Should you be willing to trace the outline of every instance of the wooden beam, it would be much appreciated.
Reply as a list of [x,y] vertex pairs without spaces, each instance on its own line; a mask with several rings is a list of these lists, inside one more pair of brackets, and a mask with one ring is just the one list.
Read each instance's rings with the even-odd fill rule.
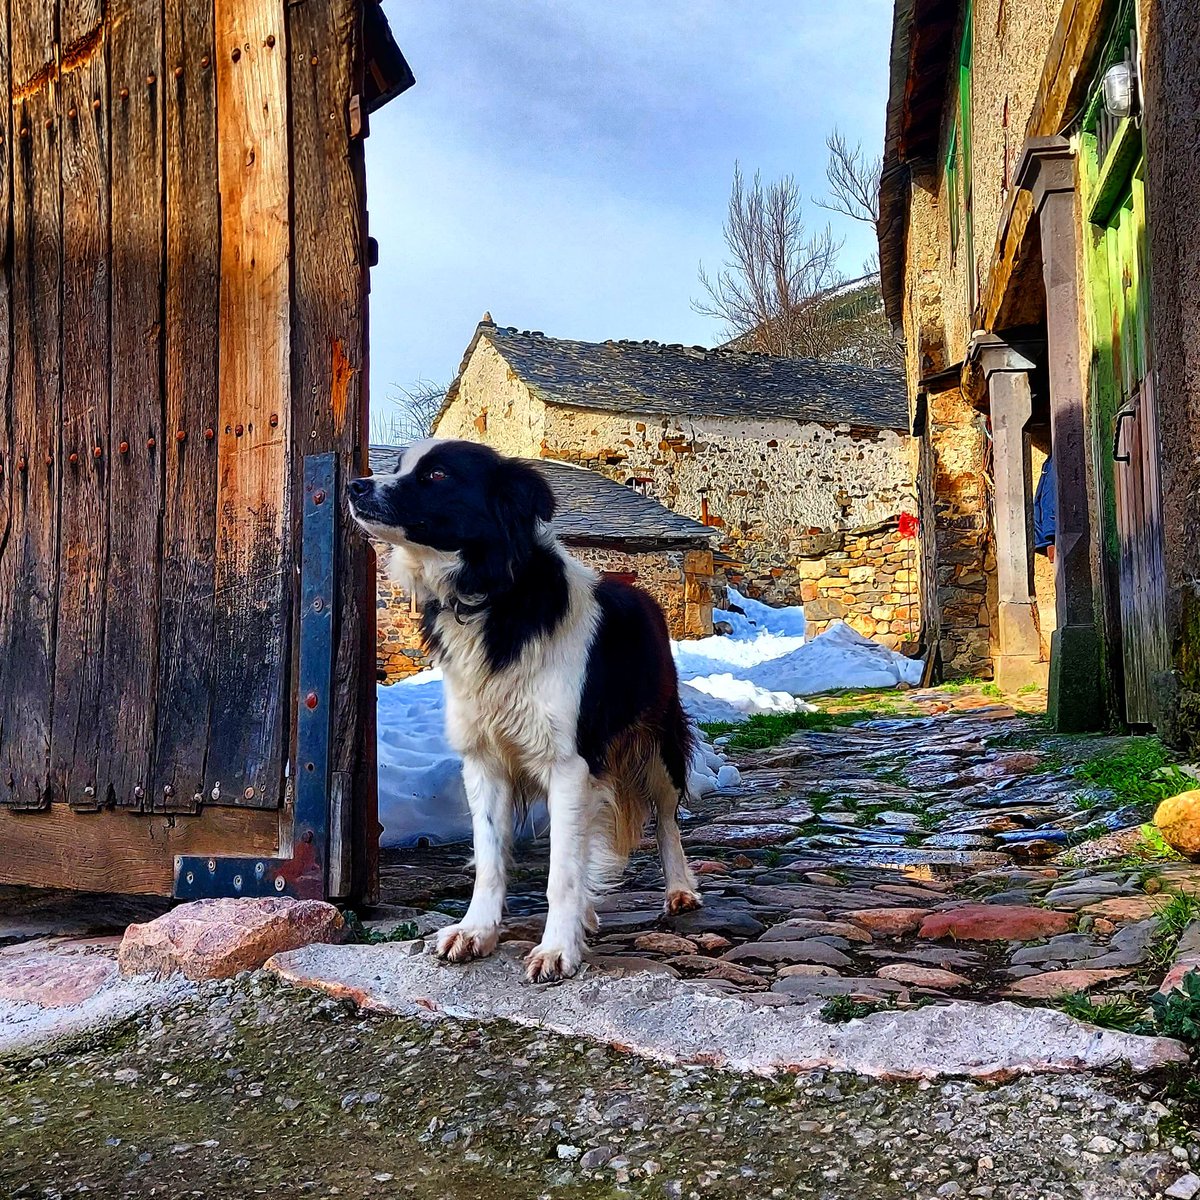
[[202,815],[166,814],[146,815],[112,808],[93,813],[72,811],[66,804],[53,804],[41,812],[24,813],[0,806],[0,844],[5,848],[0,860],[0,883],[55,887],[96,892],[169,895],[172,891],[174,859],[176,854],[268,856],[276,853],[279,843],[279,813],[253,809],[209,808]]

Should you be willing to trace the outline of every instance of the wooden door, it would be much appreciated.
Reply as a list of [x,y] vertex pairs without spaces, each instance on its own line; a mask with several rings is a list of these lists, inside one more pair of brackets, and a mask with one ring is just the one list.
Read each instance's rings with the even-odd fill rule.
[[[339,519],[340,479],[365,467],[366,239],[362,145],[356,138],[363,69],[361,0],[52,0],[0,3],[0,264],[0,881],[125,891],[268,890],[312,894],[349,889],[349,809],[370,829],[373,781],[369,726],[373,607],[367,551]],[[316,783],[324,817],[293,833],[293,813]],[[331,882],[314,856],[328,833],[344,851]],[[214,868],[197,880],[188,856]],[[248,876],[224,859],[253,859]],[[306,628],[323,630],[323,646],[306,640]],[[369,834],[357,852],[369,873]]]
[[1134,166],[1123,195],[1108,218],[1104,233],[1107,262],[1112,368],[1118,407],[1113,433],[1114,487],[1119,546],[1119,593],[1124,669],[1126,718],[1131,725],[1152,725],[1157,715],[1154,688],[1155,675],[1170,669],[1170,653],[1166,632],[1166,586],[1163,545],[1159,434],[1155,398],[1155,375],[1150,355],[1147,253],[1144,188],[1140,159]]

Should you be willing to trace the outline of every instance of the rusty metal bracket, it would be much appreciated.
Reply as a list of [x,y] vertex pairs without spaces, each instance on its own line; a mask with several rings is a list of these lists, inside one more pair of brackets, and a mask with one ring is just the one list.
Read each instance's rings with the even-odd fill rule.
[[327,895],[332,732],[336,562],[338,501],[336,453],[305,456],[303,506],[296,758],[293,770],[295,804],[290,858],[175,856],[174,896],[184,899],[230,896],[288,895],[299,898],[323,898]]

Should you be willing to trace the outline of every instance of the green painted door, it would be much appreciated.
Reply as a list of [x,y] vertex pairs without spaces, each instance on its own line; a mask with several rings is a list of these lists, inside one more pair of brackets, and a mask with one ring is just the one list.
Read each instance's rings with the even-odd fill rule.
[[1144,185],[1141,157],[1134,162],[1102,227],[1107,279],[1108,328],[1112,378],[1118,406],[1113,431],[1113,475],[1119,551],[1119,585],[1127,720],[1134,725],[1152,724],[1156,715],[1154,678],[1171,667],[1166,632],[1166,592],[1163,548],[1159,434],[1155,397],[1155,374],[1150,352],[1150,319]]

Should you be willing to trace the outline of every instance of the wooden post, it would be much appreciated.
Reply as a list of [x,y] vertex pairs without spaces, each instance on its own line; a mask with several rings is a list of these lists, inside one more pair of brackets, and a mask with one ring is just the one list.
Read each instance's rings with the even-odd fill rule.
[[994,507],[998,594],[997,630],[1000,649],[996,664],[996,678],[1001,687],[1014,691],[1028,684],[1044,685],[1047,669],[1040,662],[1040,644],[1034,592],[1031,528],[1032,499],[1027,425],[1033,412],[1029,374],[1035,364],[997,336],[976,342],[978,357],[987,382],[993,437]]
[[1101,646],[1096,627],[1089,520],[1084,378],[1081,359],[1080,296],[1077,268],[1080,217],[1077,211],[1074,155],[1068,140],[1057,136],[1028,140],[1015,173],[1016,186],[1031,192],[1034,214],[1040,229],[1047,316],[1047,355],[1050,379],[1053,462],[1056,482],[1056,591],[1057,627],[1052,640],[1050,691],[1050,713],[1058,730],[1083,731],[1100,728],[1104,720],[1101,698]]

